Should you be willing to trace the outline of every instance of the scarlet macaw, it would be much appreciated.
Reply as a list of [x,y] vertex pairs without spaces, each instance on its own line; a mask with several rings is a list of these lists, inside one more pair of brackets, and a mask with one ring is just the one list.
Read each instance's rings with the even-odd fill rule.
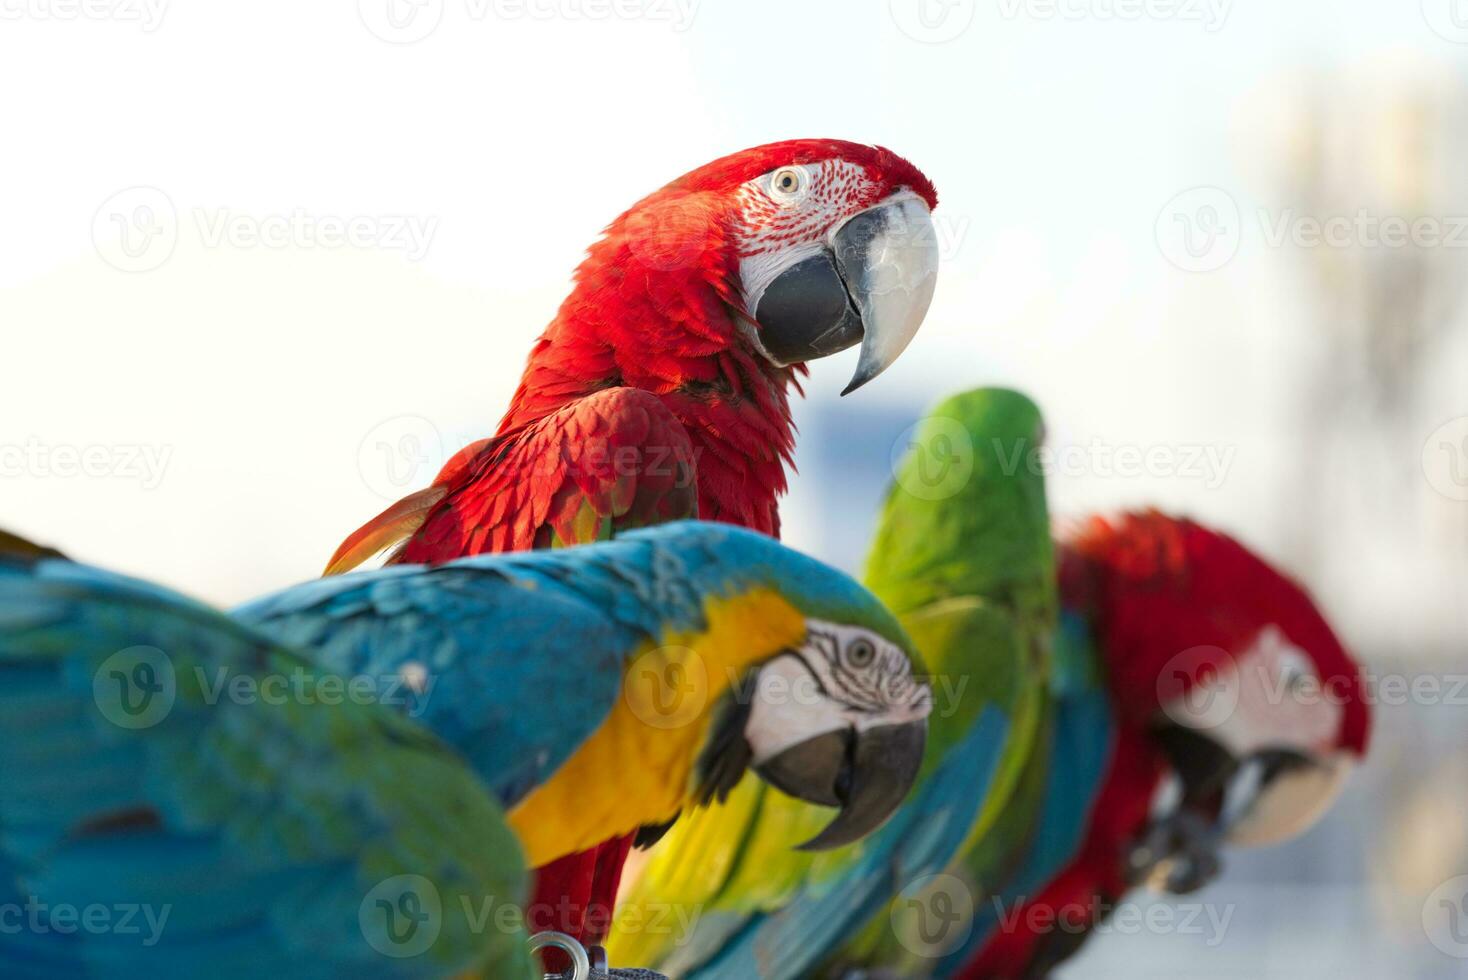
[[[1305,831],[1326,811],[1368,746],[1371,716],[1359,665],[1346,651],[1306,591],[1230,537],[1193,522],[1152,511],[1070,525],[1058,547],[1064,625],[1061,642],[1078,668],[1059,697],[1059,718],[1076,733],[1069,745],[1103,745],[1105,752],[1056,750],[1050,754],[1047,797],[1040,831],[1014,881],[994,900],[1008,923],[1001,929],[994,908],[963,949],[938,965],[935,974],[969,979],[1042,977],[1075,952],[1103,916],[1133,887],[1147,881],[1177,893],[1197,889],[1219,871],[1218,847],[1278,843]],[[1176,776],[1177,801],[1154,815],[1159,793]],[[1105,711],[1098,714],[1094,691],[1098,682],[1106,695]]]
[[[824,845],[845,844],[878,824],[901,802],[921,757],[931,696],[898,621],[855,581],[752,531],[685,521],[595,545],[533,554],[481,556],[429,567],[404,565],[296,586],[225,615],[158,587],[73,562],[0,534],[0,903],[49,911],[36,924],[0,930],[0,971],[7,977],[443,977],[471,970],[486,977],[526,980],[533,974],[519,921],[483,920],[487,902],[518,902],[528,859],[535,864],[722,798],[749,768],[796,794],[842,807],[822,833]],[[62,910],[155,910],[156,934],[64,927]],[[702,679],[693,695],[668,706],[661,680],[673,664]],[[772,684],[798,674],[814,679],[801,697],[769,696]]]
[[[795,437],[787,398],[807,362],[861,343],[859,361],[846,393],[868,382],[897,359],[915,334],[934,294],[938,249],[930,215],[937,193],[919,169],[887,149],[835,140],[804,138],[755,147],[703,165],[643,199],[613,221],[576,272],[573,290],[536,344],[497,435],[460,450],[427,489],[404,498],[348,537],[330,561],[327,574],[347,570],[387,548],[393,561],[438,562],[483,552],[528,549],[607,538],[626,529],[694,515],[778,535],[777,498],[783,494]],[[533,902],[548,927],[596,942],[602,938],[632,835],[619,835],[541,869]]]

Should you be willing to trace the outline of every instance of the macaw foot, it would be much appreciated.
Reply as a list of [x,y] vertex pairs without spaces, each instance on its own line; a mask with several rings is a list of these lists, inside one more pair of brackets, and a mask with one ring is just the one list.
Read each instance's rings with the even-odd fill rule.
[[588,946],[587,950],[591,966],[590,980],[669,980],[666,976],[651,970],[639,968],[626,968],[614,969],[608,966],[607,954],[605,948],[600,946]]
[[546,973],[546,980],[669,980],[665,975],[647,969],[613,969],[608,966],[606,950],[600,946],[584,946],[571,936],[554,932],[543,932],[531,937],[530,943],[532,950],[537,952],[549,948],[561,950],[570,960],[571,964],[568,970],[558,973]]
[[1221,836],[1215,822],[1189,809],[1181,808],[1172,813],[1154,820],[1143,836],[1133,847],[1128,857],[1128,878],[1134,884],[1142,884],[1174,894],[1189,894],[1207,885],[1222,872]]

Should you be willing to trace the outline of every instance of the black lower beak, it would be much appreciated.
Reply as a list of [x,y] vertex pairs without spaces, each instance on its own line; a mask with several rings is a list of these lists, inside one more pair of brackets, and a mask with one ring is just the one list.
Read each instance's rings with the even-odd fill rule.
[[862,318],[852,304],[845,284],[830,253],[824,251],[796,263],[779,275],[766,290],[754,313],[760,329],[760,339],[767,352],[779,363],[790,364],[815,360],[847,349],[861,341],[863,334]]
[[782,365],[801,363],[834,354],[860,343],[862,347],[855,374],[843,394],[849,393],[881,373],[899,357],[919,328],[931,302],[938,265],[937,239],[927,206],[913,195],[893,197],[846,220],[818,250],[785,269],[767,286],[751,312],[757,322],[760,342],[769,357]]
[[755,768],[759,775],[782,792],[808,802],[841,808],[839,813],[823,831],[797,848],[805,851],[828,850],[856,842],[880,827],[898,808],[913,785],[922,762],[926,741],[926,721],[872,728],[860,733],[853,729],[827,733],[799,743]]

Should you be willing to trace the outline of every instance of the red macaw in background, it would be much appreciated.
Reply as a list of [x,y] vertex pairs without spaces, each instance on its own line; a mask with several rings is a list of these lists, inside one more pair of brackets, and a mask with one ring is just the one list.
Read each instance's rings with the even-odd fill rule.
[[[1133,887],[1147,880],[1175,893],[1196,890],[1218,873],[1218,846],[1272,844],[1300,834],[1322,816],[1367,748],[1371,716],[1361,673],[1306,592],[1236,541],[1192,522],[1148,511],[1111,520],[1095,518],[1067,529],[1057,549],[1063,613],[1062,643],[1077,650],[1092,649],[1111,704],[1111,746],[1095,775],[1066,771],[1066,752],[1051,759],[1056,812],[1043,820],[1080,821],[1078,849],[1056,842],[1074,839],[1067,833],[1043,835],[1005,900],[1007,927],[993,926],[977,955],[953,975],[964,979],[1042,977],[1075,952],[1103,916]],[[1153,807],[1171,774],[1177,777],[1178,800],[1159,816]],[[1088,805],[1077,806],[1077,782],[1093,778]]]
[[[841,141],[802,139],[759,146],[708,163],[645,198],[615,220],[577,270],[572,291],[532,350],[520,384],[495,436],[468,446],[450,459],[431,486],[398,502],[350,536],[331,559],[327,574],[345,571],[388,548],[391,561],[433,563],[478,553],[555,546],[604,538],[629,528],[695,515],[779,535],[778,505],[795,442],[788,397],[807,361],[861,344],[857,369],[844,395],[875,377],[901,354],[924,319],[936,280],[937,245],[929,211],[937,204],[933,184],[912,164],[886,149]],[[631,836],[539,868],[531,925],[601,942]]]

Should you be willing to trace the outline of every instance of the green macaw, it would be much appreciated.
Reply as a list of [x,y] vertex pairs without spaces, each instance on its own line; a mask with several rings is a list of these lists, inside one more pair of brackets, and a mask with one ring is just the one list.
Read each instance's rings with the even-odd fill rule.
[[696,924],[686,931],[618,926],[608,947],[617,960],[649,964],[675,977],[714,980],[801,978],[867,967],[922,974],[947,950],[932,947],[930,930],[893,897],[938,875],[961,875],[983,888],[997,888],[1022,846],[1045,791],[1043,768],[1036,765],[1049,732],[1051,645],[1057,614],[1055,575],[1043,479],[1032,455],[1043,439],[1041,414],[1027,398],[1013,391],[982,388],[945,401],[920,423],[888,496],[883,519],[867,562],[866,584],[895,612],[928,663],[935,700],[928,746],[913,794],[884,827],[860,843],[818,855],[791,849],[819,830],[824,811],[745,778],[722,808],[699,812],[672,829],[624,895],[618,923],[653,922],[652,911],[668,905],[697,910]]

